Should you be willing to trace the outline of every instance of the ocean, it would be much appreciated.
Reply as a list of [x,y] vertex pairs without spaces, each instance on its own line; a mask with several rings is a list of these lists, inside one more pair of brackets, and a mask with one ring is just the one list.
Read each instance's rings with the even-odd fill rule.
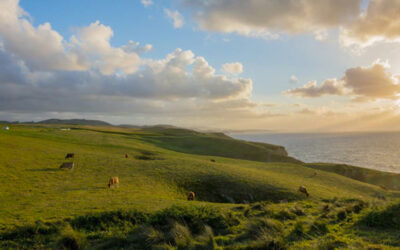
[[305,162],[318,162],[341,163],[390,172],[400,173],[400,132],[377,132],[375,133],[331,133],[309,134],[288,134],[266,133],[239,133],[229,134],[234,138],[251,141],[262,142],[284,146],[289,154],[289,155]]

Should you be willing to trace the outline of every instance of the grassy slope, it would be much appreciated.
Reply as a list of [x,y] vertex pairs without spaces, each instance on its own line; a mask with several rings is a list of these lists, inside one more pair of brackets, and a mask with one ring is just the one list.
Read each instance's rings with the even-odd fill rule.
[[288,157],[286,151],[283,147],[264,143],[260,143],[237,140],[220,133],[201,133],[185,129],[167,128],[155,128],[147,128],[146,131],[153,132],[154,135],[143,138],[147,141],[161,147],[172,150],[185,153],[194,154],[219,156],[242,159],[267,162],[276,161],[283,162],[300,163],[300,161],[291,157]]
[[[67,217],[84,215],[88,213],[109,211],[138,209],[147,212],[153,212],[176,204],[181,205],[187,204],[186,193],[191,190],[196,192],[199,201],[188,203],[228,209],[237,206],[229,202],[239,203],[260,201],[301,200],[305,198],[297,192],[298,185],[306,185],[311,195],[309,201],[317,203],[322,200],[338,198],[362,199],[368,202],[377,202],[376,197],[385,197],[389,201],[400,196],[397,192],[388,192],[378,187],[340,176],[336,174],[324,171],[314,170],[304,166],[283,162],[259,162],[211,156],[205,155],[227,154],[241,151],[240,158],[259,160],[271,160],[276,158],[260,158],[261,153],[253,155],[250,151],[258,147],[273,151],[274,146],[236,141],[217,134],[201,134],[178,130],[130,129],[81,126],[69,131],[61,131],[52,126],[12,126],[11,131],[0,131],[0,179],[2,186],[0,193],[0,230],[6,231],[13,225],[23,225],[39,220],[59,220]],[[77,167],[72,171],[59,170],[58,166],[64,161],[63,157],[69,152],[74,152],[77,156],[75,160]],[[121,184],[119,188],[109,190],[105,187],[110,176],[119,176]],[[206,138],[215,138],[215,145],[200,149]],[[187,138],[196,142],[193,147],[185,147]],[[228,150],[214,152],[222,145]],[[182,138],[174,140],[173,133]],[[183,154],[169,149],[189,152]],[[126,152],[131,156],[127,159],[123,158]],[[211,157],[217,162],[210,162]],[[317,171],[317,176],[312,175]]]
[[400,190],[400,174],[391,173],[385,172],[369,169],[342,164],[320,163],[311,163],[305,165],[309,167],[320,170],[332,172],[338,174],[357,180],[379,186],[385,189]]

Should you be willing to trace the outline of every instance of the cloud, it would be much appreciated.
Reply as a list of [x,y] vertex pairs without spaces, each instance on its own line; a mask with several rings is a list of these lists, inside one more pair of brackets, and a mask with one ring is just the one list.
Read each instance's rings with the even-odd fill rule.
[[110,41],[113,35],[112,29],[108,26],[106,26],[97,21],[85,27],[75,29],[76,33],[68,40],[64,39],[57,31],[53,30],[50,23],[45,23],[35,27],[24,10],[20,8],[18,0],[5,0],[0,2],[0,41],[3,47],[6,51],[22,61],[30,68],[34,70],[46,71],[51,70],[84,71],[89,70],[98,70],[107,75],[120,71],[128,74],[136,72],[141,63],[139,54],[151,49],[151,45],[147,45],[133,49],[135,44],[129,43],[121,48],[116,48],[111,46]]
[[36,69],[73,70],[86,70],[87,64],[80,60],[79,56],[73,53],[67,53],[65,42],[60,34],[52,29],[50,23],[44,23],[35,28],[27,18],[28,14],[18,5],[19,1],[15,0],[4,0],[0,2],[0,38],[5,49],[12,53],[17,57],[23,60],[32,67]]
[[290,83],[293,84],[297,84],[298,82],[298,78],[294,75],[292,75],[289,80]]
[[309,33],[313,33],[319,39],[323,39],[326,35],[325,29],[334,28],[346,23],[357,17],[360,11],[361,0],[327,0],[323,1],[305,0],[291,1],[293,0],[253,0],[249,1],[235,0],[210,0],[206,1],[190,0],[181,0],[185,6],[193,10],[195,18],[201,29],[209,31],[213,31],[229,33],[235,32],[242,35],[257,37],[264,37],[276,38],[277,34],[282,33],[290,34]]
[[71,41],[70,44],[72,52],[77,54],[81,58],[86,61],[90,62],[90,67],[93,69],[98,69],[103,75],[111,75],[118,71],[121,71],[127,74],[131,74],[136,72],[141,63],[141,60],[136,50],[132,49],[132,42],[130,41],[127,45],[117,48],[111,46],[110,41],[114,34],[112,28],[104,25],[97,21],[88,26],[77,29],[77,34],[71,37]]
[[164,11],[167,17],[173,21],[173,25],[175,29],[178,29],[183,27],[184,23],[184,18],[177,10],[173,11],[166,8],[165,7]]
[[347,70],[343,79],[345,86],[351,90],[353,95],[355,95],[359,100],[363,99],[367,100],[372,99],[396,99],[397,95],[400,91],[399,76],[394,75],[387,71],[388,70],[387,65],[377,60],[372,66],[366,68],[362,67],[358,67]]
[[284,94],[302,97],[320,97],[326,95],[343,95],[345,92],[341,82],[339,82],[335,79],[328,79],[323,82],[320,86],[318,86],[316,81],[312,81],[301,87],[289,90],[284,92]]
[[151,51],[153,50],[153,46],[150,44],[145,44],[144,46],[140,46],[140,44],[139,42],[135,42],[131,40],[127,44],[122,46],[121,48],[126,52],[128,53],[132,53],[132,52],[136,53],[140,55]]
[[239,74],[243,72],[243,66],[242,64],[238,62],[233,62],[235,63],[227,63],[222,65],[222,70],[227,73],[232,74]]
[[146,7],[150,6],[154,4],[152,0],[141,0],[141,3]]
[[400,15],[398,14],[400,11],[400,1],[394,0],[370,0],[366,11],[360,15],[357,19],[342,28],[340,36],[340,41],[343,46],[355,46],[363,48],[371,45],[377,42],[400,42]]
[[[9,117],[21,117],[17,114],[25,114],[28,119],[50,115],[64,117],[68,114],[109,117],[113,116],[128,117],[145,117],[150,120],[158,118],[158,122],[168,122],[171,117],[184,120],[195,121],[198,117],[202,117],[202,123],[212,122],[211,116],[218,120],[222,115],[226,118],[257,118],[269,112],[259,112],[258,107],[263,104],[253,103],[250,99],[252,88],[252,80],[229,74],[217,74],[215,69],[204,57],[198,56],[189,50],[176,49],[162,58],[141,58],[142,54],[151,50],[152,46],[148,44],[143,45],[133,41],[119,47],[112,46],[110,42],[114,34],[112,28],[97,21],[83,27],[75,27],[73,34],[68,40],[64,38],[48,24],[35,27],[30,20],[25,18],[29,15],[19,7],[17,0],[6,0],[0,2],[0,20],[0,114]],[[208,115],[208,119],[203,119]]]
[[302,109],[297,112],[298,114],[309,115],[313,115],[317,114],[317,112],[308,108],[304,108]]
[[302,97],[320,97],[326,95],[333,95],[340,96],[347,95],[351,97],[356,101],[366,101],[380,99],[397,99],[399,92],[400,94],[399,76],[388,72],[388,64],[378,60],[368,67],[358,67],[347,69],[342,79],[331,79],[325,80],[322,84],[318,86],[316,81],[311,81],[302,87],[289,90],[284,92],[284,94]]

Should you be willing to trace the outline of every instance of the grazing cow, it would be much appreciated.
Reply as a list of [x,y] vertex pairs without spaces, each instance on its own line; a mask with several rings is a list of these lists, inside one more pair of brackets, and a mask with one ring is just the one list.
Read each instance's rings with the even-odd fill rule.
[[119,185],[119,178],[117,177],[113,177],[109,179],[108,187],[110,188],[116,185],[120,186]]
[[306,188],[307,187],[301,186],[300,186],[298,190],[299,192],[304,193],[308,198],[309,196],[309,194]]
[[60,166],[60,169],[71,169],[71,171],[74,167],[74,163],[72,162],[66,162],[64,164],[63,162]]
[[129,157],[128,154],[125,154],[125,158],[128,158]]
[[212,162],[216,162],[215,159],[211,159],[210,161]]
[[65,159],[74,158],[74,153],[68,153],[65,158]]
[[195,193],[193,192],[189,192],[188,195],[188,199],[189,201],[194,200],[195,196]]

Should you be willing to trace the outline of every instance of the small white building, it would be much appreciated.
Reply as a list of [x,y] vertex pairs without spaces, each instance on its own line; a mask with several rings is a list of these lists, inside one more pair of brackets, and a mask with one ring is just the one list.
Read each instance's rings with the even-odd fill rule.
[[11,129],[7,126],[4,126],[3,129],[4,130],[8,130]]

